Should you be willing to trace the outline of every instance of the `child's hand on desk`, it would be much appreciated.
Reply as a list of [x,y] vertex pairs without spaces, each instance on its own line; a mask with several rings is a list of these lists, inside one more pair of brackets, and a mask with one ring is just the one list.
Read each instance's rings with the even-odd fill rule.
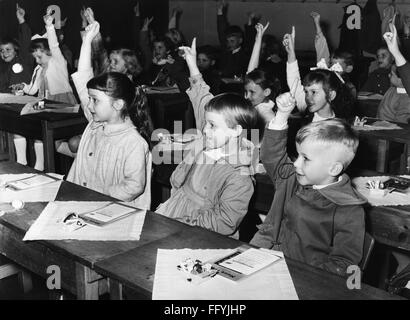
[[278,112],[279,112],[290,115],[296,104],[296,101],[294,97],[293,98],[290,92],[287,92],[280,95],[276,98],[276,104],[278,108]]

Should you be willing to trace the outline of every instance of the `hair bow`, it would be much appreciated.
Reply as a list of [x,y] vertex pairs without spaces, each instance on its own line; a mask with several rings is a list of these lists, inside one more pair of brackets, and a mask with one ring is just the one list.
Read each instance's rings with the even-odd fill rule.
[[335,73],[335,74],[344,85],[345,82],[340,73],[344,72],[342,67],[338,62],[333,65],[329,68],[324,58],[322,58],[317,64],[317,66],[315,67],[310,68],[310,70],[317,70],[319,69],[331,71]]
[[42,39],[47,39],[47,33],[46,33],[42,35],[36,34],[33,36],[32,36],[31,40]]

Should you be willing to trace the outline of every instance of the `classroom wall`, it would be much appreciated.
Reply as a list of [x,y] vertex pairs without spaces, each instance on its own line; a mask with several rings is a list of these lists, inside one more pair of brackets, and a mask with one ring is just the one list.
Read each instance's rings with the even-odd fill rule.
[[[328,27],[327,33],[329,44],[334,48],[338,47],[340,30],[338,28],[342,21],[344,11],[343,7],[354,1],[341,0],[337,5],[335,0],[308,0],[302,4],[302,0],[276,1],[272,2],[269,0],[262,1],[254,0],[225,0],[229,3],[228,18],[231,24],[235,24],[243,26],[247,20],[247,12],[252,11],[263,15],[261,23],[270,22],[268,32],[276,36],[281,39],[285,33],[290,31],[292,25],[295,25],[296,31],[296,49],[301,50],[314,50],[313,40],[314,34],[314,27],[309,14],[312,10],[320,13],[323,21]],[[180,22],[180,27],[189,42],[195,35],[199,44],[209,44],[218,45],[216,23],[217,1],[211,0],[190,0],[186,1],[174,0],[170,0],[170,11],[177,6],[183,8],[183,12]],[[403,12],[410,9],[410,0],[396,0],[397,7]],[[383,9],[392,1],[389,0],[378,0],[379,10],[382,16]],[[367,1],[357,1],[363,8]]]

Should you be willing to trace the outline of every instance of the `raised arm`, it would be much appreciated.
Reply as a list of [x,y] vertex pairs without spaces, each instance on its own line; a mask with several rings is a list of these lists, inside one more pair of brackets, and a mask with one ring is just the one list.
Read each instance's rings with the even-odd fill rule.
[[186,91],[191,101],[193,107],[196,124],[196,128],[201,131],[204,126],[205,122],[205,106],[213,96],[210,92],[210,89],[203,79],[201,74],[197,66],[196,57],[197,59],[196,46],[196,38],[194,38],[191,47],[180,47],[180,49],[184,51],[183,56],[187,63],[189,69],[190,75],[190,81],[191,87]]
[[31,65],[33,60],[29,49],[30,48],[32,32],[29,26],[25,20],[25,10],[22,8],[17,4],[16,5],[16,14],[19,25],[18,32],[18,39],[20,46],[20,50],[19,55],[23,60],[26,63],[30,63]]
[[50,50],[52,57],[59,60],[60,61],[64,61],[66,64],[66,61],[60,49],[55,29],[53,22],[54,19],[50,8],[47,9],[47,14],[43,17],[45,24],[47,33],[47,37]]
[[325,59],[326,63],[329,64],[330,60],[330,54],[328,46],[327,41],[322,31],[322,29],[320,23],[320,14],[316,12],[313,12],[310,14],[313,20],[316,32],[315,39],[315,47],[317,58],[317,62],[321,60],[321,59]]
[[149,26],[153,20],[155,18],[151,17],[149,18],[145,18],[143,26],[140,31],[139,44],[141,50],[144,57],[144,69],[147,70],[150,66],[152,62],[153,56],[152,50],[151,49],[151,45],[149,37]]
[[140,10],[140,5],[138,0],[136,4],[134,7],[133,29],[134,48],[136,51],[139,50],[139,43],[140,31],[142,27],[141,21]]
[[98,22],[95,22],[87,27],[85,31],[81,48],[78,66],[78,71],[74,74],[72,76],[75,86],[79,96],[84,113],[89,122],[92,120],[92,116],[90,112],[87,107],[89,99],[88,92],[86,85],[88,81],[94,76],[93,71],[92,64],[91,60],[92,42],[99,32],[100,27]]
[[226,31],[229,25],[226,14],[227,9],[227,5],[224,0],[219,0],[217,6],[217,28],[218,36],[220,43],[222,47],[225,47],[226,43]]
[[393,56],[404,86],[408,95],[410,96],[410,66],[400,51],[398,44],[398,39],[397,30],[394,24],[390,22],[389,27],[391,32],[386,32],[383,36],[387,44],[389,50]]
[[172,10],[172,14],[169,21],[168,26],[168,30],[174,29],[178,29],[178,17],[182,12],[181,8],[177,7]]
[[269,21],[265,26],[259,23],[255,26],[257,32],[256,33],[255,42],[253,48],[252,54],[250,59],[247,71],[247,73],[249,73],[258,67],[259,63],[260,54],[262,42],[263,35],[267,29],[269,25]]
[[292,95],[296,100],[296,105],[299,111],[304,111],[306,108],[305,95],[301,81],[298,63],[296,59],[295,48],[295,28],[293,25],[291,34],[285,34],[284,37],[283,44],[286,50],[288,57],[286,70],[287,76],[287,83],[289,88]]

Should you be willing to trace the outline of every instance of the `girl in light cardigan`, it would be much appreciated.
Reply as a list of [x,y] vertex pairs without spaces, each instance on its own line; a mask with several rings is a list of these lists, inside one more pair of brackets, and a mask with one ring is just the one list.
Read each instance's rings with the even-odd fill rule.
[[[22,84],[22,88],[25,94],[33,95],[55,101],[76,104],[76,100],[69,82],[67,63],[59,47],[59,46],[50,10],[49,9],[44,17],[47,33],[47,39],[41,38],[34,39],[31,44],[31,48],[32,54],[36,61],[37,66],[34,70],[30,84]],[[17,162],[27,165],[26,152],[26,147],[27,143],[25,138],[21,136],[15,135],[14,142],[16,148]],[[36,157],[35,169],[42,171],[44,168],[44,162],[43,145],[41,141],[36,140],[34,145]]]

